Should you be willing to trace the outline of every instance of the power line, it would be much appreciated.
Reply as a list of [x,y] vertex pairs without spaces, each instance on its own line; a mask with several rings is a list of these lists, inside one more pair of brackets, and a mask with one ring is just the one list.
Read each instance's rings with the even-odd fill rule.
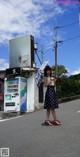
[[76,21],[76,22],[65,25],[60,26],[56,26],[54,29],[58,28],[62,29],[60,28],[68,27],[75,24],[79,23],[80,21]]
[[[80,38],[80,35],[76,36],[75,36],[71,38],[65,40],[57,41],[56,40],[57,44],[62,44],[57,46],[59,47],[60,45],[61,47],[63,42],[67,42],[71,40],[73,40],[77,38]],[[47,45],[46,47],[48,47]],[[58,28],[58,27],[57,26],[57,28]]]
[[[56,41],[57,44],[61,44],[60,43],[62,44],[63,42],[67,42],[71,40],[73,40],[77,38],[80,38],[80,35],[76,36],[65,40],[60,41]],[[61,46],[63,45],[59,45]]]
[[[57,41],[57,40],[54,42],[58,43],[56,44],[66,42],[80,37],[80,35],[75,36],[73,37],[62,41],[61,39],[61,41]],[[60,27],[55,27],[54,30],[58,31],[56,30]],[[69,25],[64,25],[67,26]],[[77,23],[77,22],[76,21],[76,23]],[[72,24],[71,23],[71,25],[72,25]],[[57,38],[57,37],[56,36],[56,38]]]
[[[77,38],[80,38],[80,35],[76,36],[65,40],[59,41],[55,41],[58,43],[56,44],[61,44],[61,45],[57,45],[59,46],[57,47],[62,46],[62,44],[62,43],[67,42],[73,40]],[[45,52],[48,53],[48,52],[49,51]]]
[[80,37],[80,35],[76,36],[75,36],[71,38],[67,39],[61,42],[66,42],[72,40]]
[[36,50],[35,53],[36,54],[41,65],[42,65],[41,59],[40,58]]

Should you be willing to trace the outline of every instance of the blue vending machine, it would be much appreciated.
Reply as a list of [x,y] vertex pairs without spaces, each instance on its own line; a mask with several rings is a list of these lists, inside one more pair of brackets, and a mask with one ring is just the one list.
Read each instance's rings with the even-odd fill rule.
[[8,79],[6,77],[4,84],[4,110],[5,112],[9,111],[20,112],[26,112],[27,110],[27,79],[23,77],[14,77],[16,78]]

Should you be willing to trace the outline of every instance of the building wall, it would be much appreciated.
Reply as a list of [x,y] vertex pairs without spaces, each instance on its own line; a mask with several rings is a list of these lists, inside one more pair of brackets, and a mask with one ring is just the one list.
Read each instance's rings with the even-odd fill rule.
[[27,112],[35,111],[34,110],[34,78],[32,73],[32,75],[30,74],[29,78],[27,80]]
[[6,71],[4,70],[0,70],[0,83],[2,86],[2,90],[0,86],[0,88],[1,92],[0,90],[0,110],[2,110],[3,112],[4,108],[4,81],[1,79],[5,77]]
[[0,79],[0,110],[3,110],[4,102],[4,81]]
[[36,84],[35,78],[36,76],[36,72],[32,72],[27,80],[27,111],[34,111],[35,109],[39,109],[43,107],[43,103],[39,103],[39,89]]

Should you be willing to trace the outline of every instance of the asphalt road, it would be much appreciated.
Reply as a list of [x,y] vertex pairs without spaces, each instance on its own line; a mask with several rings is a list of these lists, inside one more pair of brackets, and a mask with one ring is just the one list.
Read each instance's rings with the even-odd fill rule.
[[[79,111],[80,111],[80,100],[75,100],[77,101],[73,101],[66,103],[60,104],[60,107],[57,111],[58,118],[59,118],[62,124],[61,126],[51,126],[53,127],[46,126],[42,126],[43,121],[44,123],[45,115],[45,110],[40,110],[36,112],[30,114],[24,115],[21,117],[0,122],[0,148],[9,147],[10,149],[10,157],[80,157],[80,112],[76,112]],[[52,115],[50,118],[51,118],[52,121]]]

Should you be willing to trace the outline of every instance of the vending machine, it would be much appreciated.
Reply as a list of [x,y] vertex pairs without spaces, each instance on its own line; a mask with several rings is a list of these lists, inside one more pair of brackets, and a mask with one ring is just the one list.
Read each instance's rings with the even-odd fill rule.
[[4,111],[7,112],[7,111],[24,112],[27,110],[27,79],[22,77],[14,77],[16,78],[8,79],[6,77],[4,84]]

